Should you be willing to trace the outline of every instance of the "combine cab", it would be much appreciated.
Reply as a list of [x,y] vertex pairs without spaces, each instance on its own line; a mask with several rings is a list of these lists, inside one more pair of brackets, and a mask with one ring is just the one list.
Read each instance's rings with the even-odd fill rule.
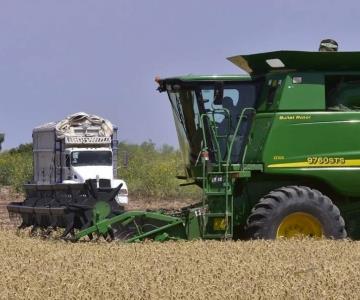
[[74,240],[96,233],[105,236],[118,237],[127,241],[181,239],[210,239],[255,238],[271,239],[303,235],[339,239],[347,237],[359,238],[360,186],[360,140],[356,138],[360,133],[360,52],[337,52],[337,45],[329,40],[320,44],[320,52],[282,51],[230,57],[231,61],[249,74],[245,76],[186,76],[158,79],[159,91],[167,93],[173,113],[186,173],[187,184],[195,184],[202,188],[203,196],[199,203],[185,208],[177,214],[169,215],[159,212],[129,211],[112,216],[98,213],[92,213],[91,225],[84,227],[74,235]]

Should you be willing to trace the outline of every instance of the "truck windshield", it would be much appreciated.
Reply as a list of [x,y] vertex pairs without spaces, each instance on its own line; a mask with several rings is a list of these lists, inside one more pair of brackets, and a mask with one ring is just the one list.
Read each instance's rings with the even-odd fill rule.
[[112,152],[110,151],[75,151],[71,152],[71,165],[76,166],[111,166],[112,164]]

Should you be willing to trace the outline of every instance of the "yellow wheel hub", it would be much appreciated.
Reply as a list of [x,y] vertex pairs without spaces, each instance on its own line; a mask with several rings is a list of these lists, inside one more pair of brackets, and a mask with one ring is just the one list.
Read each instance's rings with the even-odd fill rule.
[[284,218],[280,224],[277,230],[276,238],[284,237],[289,238],[299,236],[321,237],[323,234],[323,229],[321,224],[316,218],[311,215],[307,213],[300,212],[296,212],[289,215]]

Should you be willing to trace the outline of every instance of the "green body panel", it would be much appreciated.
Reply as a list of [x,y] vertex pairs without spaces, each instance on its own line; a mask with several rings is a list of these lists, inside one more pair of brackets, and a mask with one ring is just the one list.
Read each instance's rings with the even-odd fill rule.
[[360,185],[357,183],[360,178],[360,139],[355,138],[360,135],[360,112],[299,112],[295,113],[274,113],[272,117],[272,124],[263,147],[261,157],[257,157],[264,165],[264,172],[268,174],[293,175],[317,178],[333,188],[338,193],[345,196],[356,197],[360,196]]
[[250,163],[262,163],[262,155],[265,144],[266,139],[273,123],[274,115],[273,113],[258,113],[253,123],[253,127],[249,139],[245,162]]
[[[325,97],[324,78],[323,74],[303,73],[291,73],[287,75],[282,87],[281,94],[281,101],[279,100],[277,104],[278,111],[307,110],[305,111],[324,110],[325,108]],[[301,84],[297,84],[292,82],[297,78],[301,78]]]

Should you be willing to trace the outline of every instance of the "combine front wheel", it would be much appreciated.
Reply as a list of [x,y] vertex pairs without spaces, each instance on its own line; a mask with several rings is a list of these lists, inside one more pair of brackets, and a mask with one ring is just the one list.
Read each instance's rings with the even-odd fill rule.
[[260,200],[253,209],[247,221],[247,230],[251,238],[274,239],[284,237],[288,238],[298,236],[322,237],[338,239],[346,238],[345,224],[339,210],[328,197],[316,190],[301,186],[290,186],[280,188],[271,192]]

